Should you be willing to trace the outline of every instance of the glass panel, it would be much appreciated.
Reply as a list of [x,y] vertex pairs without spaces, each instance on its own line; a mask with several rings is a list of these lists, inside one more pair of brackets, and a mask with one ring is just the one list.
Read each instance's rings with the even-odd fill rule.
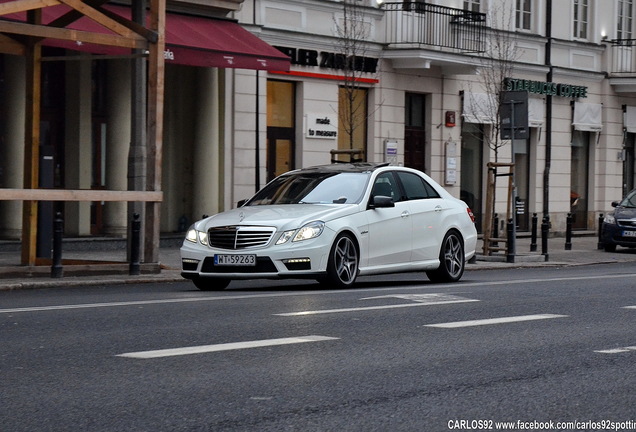
[[573,216],[573,228],[581,229],[587,228],[588,185],[589,163],[589,132],[574,131],[571,149],[571,189],[570,198],[571,212]]
[[353,89],[345,87],[339,87],[339,106],[338,121],[339,125],[338,134],[338,150],[347,150],[358,149],[362,150],[362,154],[357,154],[353,157],[360,158],[364,161],[366,158],[366,141],[367,119],[367,89]]
[[290,171],[290,164],[292,153],[292,140],[276,140],[275,145],[276,149],[275,164],[275,170],[274,174],[277,176],[286,172]]
[[281,81],[267,80],[267,127],[293,127],[294,115],[294,83]]
[[479,232],[482,232],[482,172],[483,160],[482,149],[483,135],[479,125],[467,123],[463,123],[462,136],[461,161],[461,182],[460,199],[467,203],[474,213],[476,220],[476,226]]
[[515,162],[515,183],[517,192],[516,215],[517,229],[524,231],[529,230],[529,213],[528,209],[529,187],[529,144],[528,140],[514,140]]

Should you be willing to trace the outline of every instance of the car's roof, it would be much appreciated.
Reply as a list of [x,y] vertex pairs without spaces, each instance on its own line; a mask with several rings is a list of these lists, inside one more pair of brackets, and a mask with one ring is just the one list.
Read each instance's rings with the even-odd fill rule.
[[336,163],[328,165],[315,166],[299,169],[285,174],[318,173],[340,173],[338,172],[356,173],[369,172],[389,165],[389,163],[375,163],[359,162],[357,163]]

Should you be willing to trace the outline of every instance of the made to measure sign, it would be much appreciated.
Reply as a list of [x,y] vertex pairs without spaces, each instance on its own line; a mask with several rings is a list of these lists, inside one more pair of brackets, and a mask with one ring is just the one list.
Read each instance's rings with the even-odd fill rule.
[[337,130],[338,122],[336,116],[334,115],[316,114],[307,114],[306,129],[306,138],[329,139],[337,139]]

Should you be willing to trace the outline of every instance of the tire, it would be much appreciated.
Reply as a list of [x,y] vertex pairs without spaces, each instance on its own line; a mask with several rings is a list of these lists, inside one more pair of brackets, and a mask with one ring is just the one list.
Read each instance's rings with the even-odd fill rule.
[[335,240],[330,251],[327,267],[327,277],[319,280],[323,286],[328,286],[340,289],[349,288],[353,286],[357,277],[359,269],[359,256],[358,249],[355,242],[351,236],[347,234],[341,234]]
[[440,262],[440,266],[435,270],[426,272],[428,279],[433,282],[455,282],[460,280],[465,269],[465,258],[463,240],[460,234],[456,231],[449,231],[445,236],[442,242],[439,258]]
[[615,252],[617,248],[618,247],[614,244],[604,244],[603,249],[604,247],[604,251],[609,252]]
[[197,288],[203,291],[219,291],[224,290],[228,286],[231,281],[230,279],[216,278],[204,278],[199,277],[191,280]]

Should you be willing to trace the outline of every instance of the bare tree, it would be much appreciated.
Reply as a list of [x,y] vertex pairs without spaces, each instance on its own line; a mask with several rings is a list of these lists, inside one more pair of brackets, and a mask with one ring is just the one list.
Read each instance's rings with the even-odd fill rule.
[[334,67],[341,70],[343,77],[339,93],[339,105],[338,109],[339,125],[347,140],[347,150],[354,150],[356,133],[365,126],[368,114],[367,107],[366,93],[361,85],[360,78],[368,74],[370,70],[375,70],[377,60],[366,57],[371,24],[365,19],[364,6],[361,0],[343,0],[343,14],[341,18],[335,20],[335,31],[337,38],[336,47],[338,52],[334,61]]
[[506,78],[511,77],[516,62],[519,58],[520,53],[515,41],[514,33],[508,29],[514,28],[514,14],[503,10],[495,8],[490,11],[490,20],[492,24],[488,30],[488,36],[486,50],[480,60],[479,77],[477,81],[485,93],[479,98],[471,91],[467,98],[473,98],[464,102],[470,104],[477,116],[490,126],[483,136],[484,141],[494,153],[494,162],[499,162],[499,150],[510,141],[501,139],[501,126],[500,122],[501,106],[501,96],[504,89],[504,82]]

